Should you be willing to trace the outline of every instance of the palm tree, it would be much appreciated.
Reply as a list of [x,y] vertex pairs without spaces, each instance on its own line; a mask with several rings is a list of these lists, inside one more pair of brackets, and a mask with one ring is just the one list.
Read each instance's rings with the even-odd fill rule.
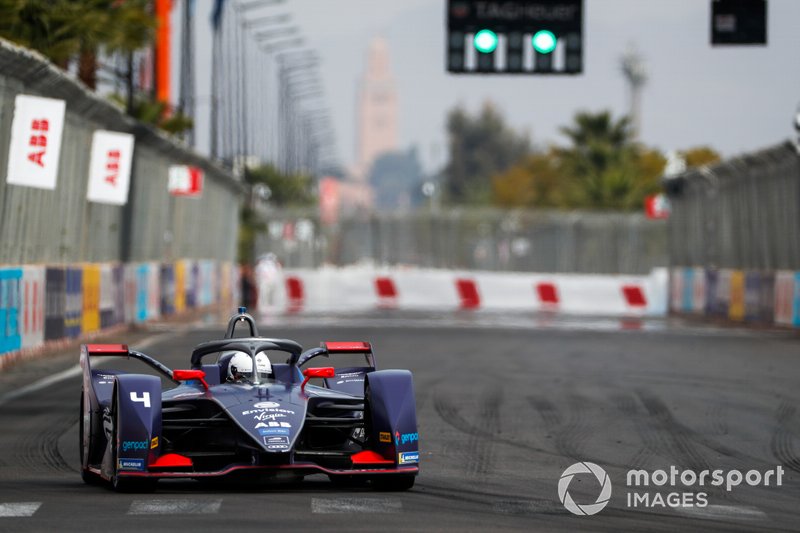
[[569,184],[566,193],[570,204],[591,208],[631,209],[639,202],[641,194],[639,166],[638,164],[639,150],[633,142],[633,131],[628,116],[615,120],[608,110],[596,113],[580,112],[575,115],[573,125],[561,128],[561,132],[570,139],[572,146],[558,150],[558,154],[569,177]]
[[149,12],[149,0],[0,0],[0,36],[39,51],[63,68],[75,57],[79,58],[78,71],[79,78],[93,90],[96,86],[97,58],[99,51],[129,53],[141,48],[152,40],[155,20]]

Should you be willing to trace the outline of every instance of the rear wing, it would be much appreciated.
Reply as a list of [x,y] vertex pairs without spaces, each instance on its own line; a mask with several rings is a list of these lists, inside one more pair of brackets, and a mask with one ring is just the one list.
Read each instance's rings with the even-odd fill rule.
[[376,367],[375,360],[371,344],[368,342],[359,341],[355,342],[322,342],[319,347],[308,350],[297,356],[293,355],[288,362],[292,365],[301,366],[316,357],[321,356],[328,357],[335,354],[363,354],[368,368],[374,370]]
[[80,365],[84,372],[84,376],[88,379],[91,375],[91,358],[102,356],[134,358],[144,363],[173,381],[172,370],[153,358],[143,353],[134,350],[130,350],[128,346],[124,344],[81,344]]

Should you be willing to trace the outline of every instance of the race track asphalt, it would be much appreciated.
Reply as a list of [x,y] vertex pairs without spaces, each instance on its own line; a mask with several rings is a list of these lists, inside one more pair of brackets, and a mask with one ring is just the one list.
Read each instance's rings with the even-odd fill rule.
[[[268,530],[333,531],[565,531],[798,530],[800,520],[800,339],[791,334],[689,326],[680,323],[544,322],[515,317],[379,315],[340,320],[328,318],[276,319],[261,334],[294,338],[308,348],[324,340],[368,340],[373,343],[380,368],[409,368],[415,375],[422,469],[414,489],[400,494],[334,487],[323,476],[311,476],[301,484],[254,487],[200,485],[195,482],[162,482],[154,494],[118,494],[103,486],[84,485],[78,473],[77,425],[80,377],[77,373],[41,386],[40,380],[77,364],[77,352],[15,366],[0,376],[0,531],[257,531]],[[723,487],[626,487],[628,469],[667,470],[672,466],[683,470],[765,471],[782,467],[782,485]],[[607,471],[613,491],[608,505],[595,516],[574,516],[559,501],[558,481],[567,467],[588,460]],[[172,332],[166,326],[118,340],[136,347],[144,341],[145,351],[174,368],[187,367],[191,346],[221,336],[222,326],[195,325]],[[707,494],[705,507],[628,506],[634,492],[654,503],[671,493]],[[592,504],[600,493],[600,482],[591,474],[576,474],[567,489],[576,504]]]

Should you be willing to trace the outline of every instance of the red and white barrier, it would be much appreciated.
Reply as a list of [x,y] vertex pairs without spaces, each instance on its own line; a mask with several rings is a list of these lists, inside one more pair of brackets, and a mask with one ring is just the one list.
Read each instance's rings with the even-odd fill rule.
[[274,295],[269,309],[292,312],[309,311],[314,312],[361,311],[379,308],[418,310],[473,310],[546,311],[573,314],[616,316],[660,316],[666,314],[668,290],[667,271],[663,268],[645,276],[542,274],[452,271],[427,269],[377,269],[369,267],[345,267],[347,268],[292,269],[257,283],[270,283],[269,293]]

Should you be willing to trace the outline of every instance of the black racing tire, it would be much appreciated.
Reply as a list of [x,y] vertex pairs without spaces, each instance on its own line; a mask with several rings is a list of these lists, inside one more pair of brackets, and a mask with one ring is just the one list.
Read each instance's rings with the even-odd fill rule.
[[[88,458],[90,457],[91,449],[84,447],[84,433],[86,429],[84,426],[84,411],[85,407],[84,400],[84,390],[81,389],[80,407],[78,424],[79,428],[79,454],[81,477],[85,484],[97,485],[101,478],[89,471],[84,465],[88,465]],[[91,419],[89,423],[91,426]]]
[[402,474],[386,474],[372,477],[371,482],[372,487],[374,490],[387,492],[396,492],[409,490],[414,486],[416,475]]

